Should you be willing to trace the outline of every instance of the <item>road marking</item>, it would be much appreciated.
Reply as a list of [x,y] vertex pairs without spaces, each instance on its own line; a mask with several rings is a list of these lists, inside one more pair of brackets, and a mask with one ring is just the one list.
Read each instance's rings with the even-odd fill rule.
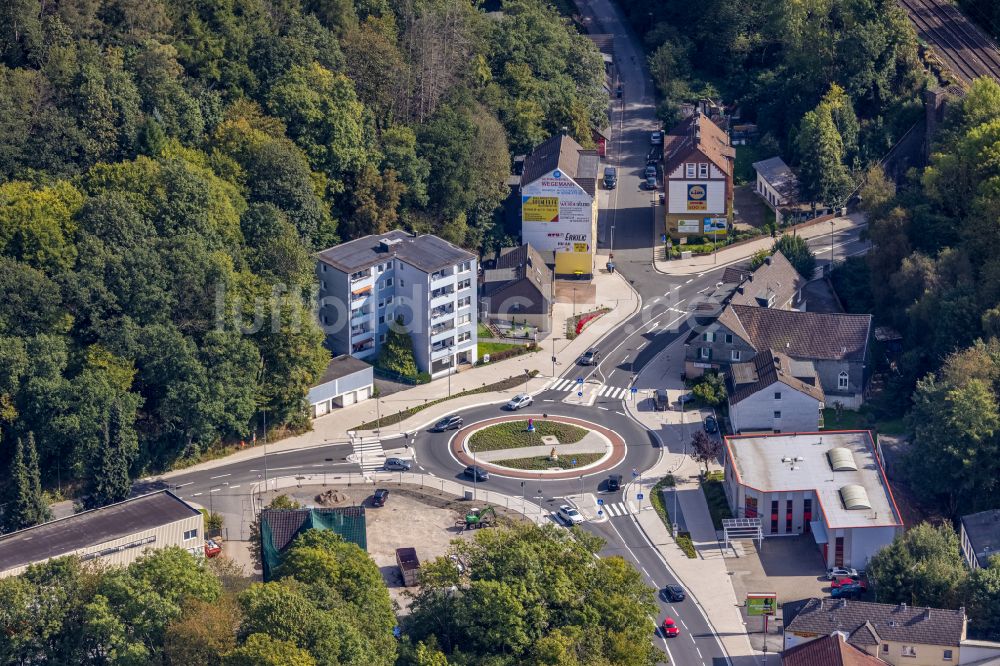
[[606,411],[609,411],[609,408],[604,407],[600,406],[598,406],[598,409]]
[[700,651],[700,647],[699,649],[696,645],[696,651],[700,659],[705,659]]
[[694,278],[690,278],[692,279],[687,280],[685,284],[689,284],[694,281]]
[[212,488],[214,489],[210,489],[210,493],[218,492],[218,491],[222,489],[218,488]]
[[649,574],[647,570],[643,567],[641,567],[642,572],[648,577],[649,577]]
[[199,492],[194,494],[191,496],[195,497],[199,496],[203,494],[202,492]]
[[688,299],[684,298],[686,299],[682,299],[674,304],[676,306],[678,306],[685,302]]
[[321,467],[325,466],[322,464],[315,464],[311,465],[314,468]]
[[289,470],[296,469],[301,469],[302,466],[290,466],[288,467],[276,467],[270,468],[272,472],[273,471]]
[[210,477],[210,480],[227,477],[232,475],[229,473],[225,474]]
[[426,471],[424,467],[422,466],[418,466],[418,468],[422,471]]
[[656,303],[659,302],[660,298],[661,297],[657,297],[652,300],[652,303]]
[[191,481],[193,482],[188,482],[180,484],[177,484],[176,487],[178,488],[190,485],[191,485],[195,482]]
[[543,399],[544,402],[555,402],[555,400],[553,399]]
[[617,414],[624,416],[625,416],[624,412],[618,411],[616,411],[616,415]]
[[230,489],[233,489],[241,487],[241,485],[239,484],[235,485],[230,486]]
[[645,310],[651,307],[651,304],[648,304],[643,307],[643,310]]

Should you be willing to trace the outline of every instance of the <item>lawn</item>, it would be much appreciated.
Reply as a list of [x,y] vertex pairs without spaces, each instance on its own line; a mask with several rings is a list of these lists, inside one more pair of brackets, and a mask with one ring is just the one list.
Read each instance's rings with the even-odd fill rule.
[[[674,476],[668,474],[655,484],[650,493],[650,500],[655,510],[671,534],[673,534],[673,526],[663,498],[662,492],[664,488],[675,486],[676,482]],[[682,550],[688,558],[695,559],[697,555],[689,532],[685,532],[681,531],[674,535],[677,544]]]
[[499,460],[492,463],[501,466],[524,470],[546,470],[552,468],[573,469],[572,461],[576,460],[576,466],[580,467],[591,464],[601,459],[604,454],[599,453],[562,454],[557,461],[553,461],[547,456],[540,456]]
[[717,531],[723,529],[722,524],[723,519],[728,519],[733,517],[727,500],[723,486],[723,472],[711,472],[708,477],[702,484],[702,488],[706,498],[714,526]]
[[558,422],[539,420],[534,420],[535,432],[527,432],[527,420],[502,423],[490,426],[473,434],[469,441],[469,450],[475,452],[505,449],[511,449],[542,445],[541,436],[553,436],[562,444],[571,444],[579,441],[590,431],[576,426]]
[[478,357],[480,358],[485,354],[495,355],[495,354],[515,348],[522,345],[493,342],[478,342],[477,347]]
[[890,435],[902,435],[906,433],[905,423],[902,417],[882,420],[873,419],[865,407],[858,411],[842,409],[828,408],[823,410],[824,430],[834,431],[839,430],[867,430],[874,426],[880,433]]
[[481,323],[477,323],[477,338],[493,338],[494,336],[493,332],[486,326]]

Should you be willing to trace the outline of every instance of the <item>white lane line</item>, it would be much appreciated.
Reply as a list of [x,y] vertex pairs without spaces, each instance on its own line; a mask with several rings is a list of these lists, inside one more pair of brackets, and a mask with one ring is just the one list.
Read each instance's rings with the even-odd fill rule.
[[224,474],[210,477],[210,480],[212,480],[226,477],[231,476],[231,473],[228,473]]
[[642,572],[648,577],[649,577],[649,574],[647,570],[643,567],[641,567]]
[[626,415],[624,413],[620,411],[616,411],[616,415],[617,414],[624,416]]
[[598,406],[598,409],[606,411],[609,411],[609,408],[604,407],[600,406]]
[[204,494],[200,492],[192,495],[194,497],[196,497],[201,495]]
[[643,310],[645,310],[651,307],[651,304],[648,304],[643,307]]
[[674,304],[674,306],[678,306],[685,302],[687,300],[686,298],[678,301]]
[[[287,467],[277,467],[271,468],[270,467],[271,471],[276,471],[296,469],[301,469],[301,466],[291,466]],[[371,450],[371,446],[363,445],[358,447],[360,449]],[[376,447],[381,449],[381,446]]]
[[230,486],[230,489],[234,489],[242,487],[241,486],[241,484],[236,484],[238,485],[234,485]]
[[543,399],[544,402],[555,402],[555,400],[553,399]]
[[656,303],[659,302],[660,298],[661,297],[654,297],[656,298],[652,299],[652,303]]
[[176,488],[178,488],[186,486],[191,485],[195,482],[191,481],[193,482],[188,482],[180,484],[177,484]]
[[314,468],[322,467],[325,465],[321,464],[312,464],[314,465],[310,465]]
[[696,651],[700,659],[705,659],[700,651],[700,648],[697,648],[696,646]]
[[690,278],[692,279],[687,280],[685,284],[689,284],[694,281],[694,278]]
[[688,628],[686,624],[682,618],[678,616],[677,619],[677,621],[679,621],[686,631]]
[[221,488],[212,488],[214,489],[210,489],[210,493],[212,493],[217,492],[221,490]]

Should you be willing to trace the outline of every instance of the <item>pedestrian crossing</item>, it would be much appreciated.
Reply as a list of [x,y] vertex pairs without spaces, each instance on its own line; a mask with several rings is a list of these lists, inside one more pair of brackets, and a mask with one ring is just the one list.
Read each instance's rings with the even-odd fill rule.
[[602,506],[599,506],[598,509],[603,510],[604,514],[610,517],[615,517],[634,514],[635,512],[634,506],[629,502],[627,506],[624,502],[619,502],[610,504],[606,503]]
[[[615,387],[607,385],[601,385],[596,393],[598,397],[610,399],[626,399],[630,393],[630,387]],[[583,391],[584,384],[580,384],[574,379],[557,379],[554,383],[549,386],[549,390],[569,392]]]
[[355,438],[352,442],[353,453],[352,456],[352,461],[357,463],[361,468],[362,472],[368,472],[383,469],[386,458],[385,453],[380,440],[376,438],[367,439],[361,438]]

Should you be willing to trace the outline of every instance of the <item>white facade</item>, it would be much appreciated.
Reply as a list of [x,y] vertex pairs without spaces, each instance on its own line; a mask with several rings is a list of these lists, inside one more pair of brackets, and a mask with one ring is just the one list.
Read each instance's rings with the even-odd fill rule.
[[780,382],[776,382],[735,404],[730,404],[730,419],[735,432],[763,431],[790,432],[815,432],[819,430],[819,416],[824,404],[812,396],[803,393]]
[[692,214],[691,219],[699,219],[705,216],[724,216],[726,212],[726,180],[712,180],[687,179],[683,180],[668,180],[667,187],[667,214]]
[[777,210],[778,206],[783,206],[789,203],[786,198],[781,195],[760,173],[757,173],[756,184],[756,192],[763,198],[773,210]]
[[595,247],[594,229],[595,221],[595,199],[582,187],[558,168],[521,187],[522,242],[527,243],[539,251],[552,251],[556,253],[557,272],[570,272],[577,269],[588,274],[592,271],[592,258]]

